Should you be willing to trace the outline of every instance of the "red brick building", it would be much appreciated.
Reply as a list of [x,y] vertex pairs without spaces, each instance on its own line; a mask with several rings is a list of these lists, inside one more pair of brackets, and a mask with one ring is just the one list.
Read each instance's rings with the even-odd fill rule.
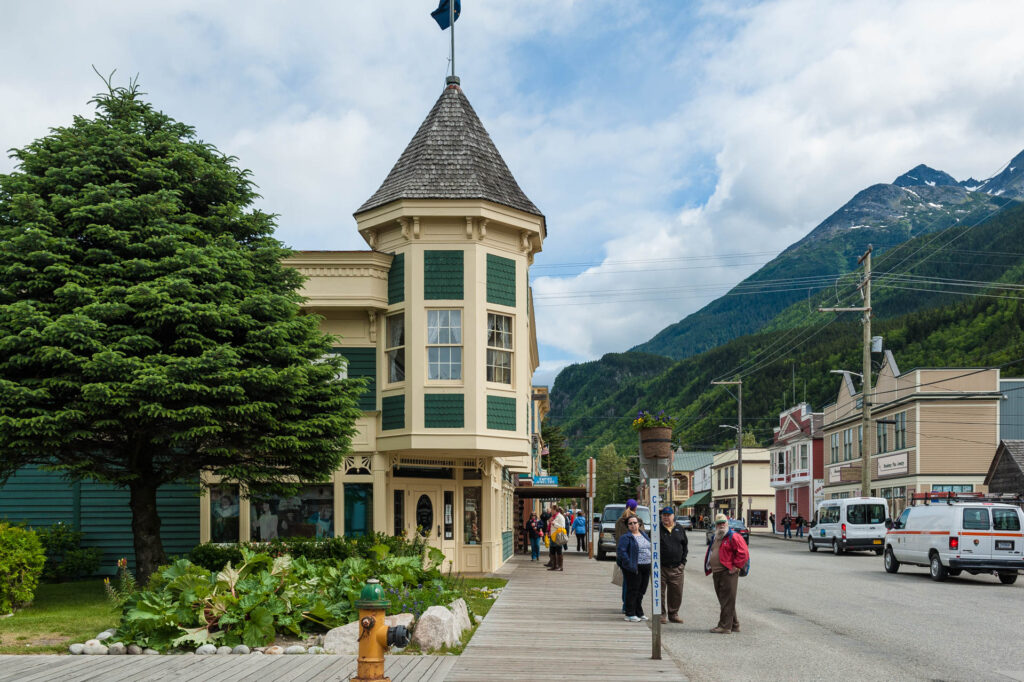
[[823,460],[822,413],[813,413],[809,405],[803,402],[779,414],[779,425],[774,430],[773,444],[770,449],[771,457],[770,483],[775,492],[775,502],[776,528],[787,512],[794,518],[800,515],[809,520],[812,516],[815,502],[821,499],[824,475]]

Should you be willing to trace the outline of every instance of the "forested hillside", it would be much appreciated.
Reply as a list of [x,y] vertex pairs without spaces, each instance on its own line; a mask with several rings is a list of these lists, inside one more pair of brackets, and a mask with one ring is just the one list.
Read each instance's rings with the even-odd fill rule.
[[[567,368],[554,382],[552,419],[561,424],[574,457],[610,442],[628,453],[635,449],[635,435],[629,428],[630,417],[639,409],[665,409],[682,420],[676,439],[686,449],[725,448],[735,437],[718,425],[736,423],[736,402],[710,381],[723,376],[743,375],[745,425],[763,443],[768,443],[779,411],[805,398],[816,410],[835,399],[841,379],[828,371],[861,367],[861,327],[855,315],[833,316],[815,311],[818,301],[805,301],[786,310],[762,332],[738,338],[713,349],[668,365],[630,352]],[[875,288],[875,334],[882,335],[903,371],[919,366],[991,366],[1009,363],[1002,369],[1005,376],[1024,376],[1024,271],[1024,206],[1015,206],[974,227],[959,226],[911,240],[880,259]],[[1017,284],[1021,290],[984,288],[966,280]],[[605,360],[609,358],[629,372],[605,371]]]

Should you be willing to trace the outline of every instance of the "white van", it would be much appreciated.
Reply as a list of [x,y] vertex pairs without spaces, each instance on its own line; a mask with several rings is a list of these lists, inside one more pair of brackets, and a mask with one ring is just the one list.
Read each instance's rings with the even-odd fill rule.
[[836,556],[850,550],[872,550],[881,556],[886,533],[887,505],[883,498],[871,497],[852,497],[850,498],[826,500],[820,503],[811,522],[808,537],[808,549],[813,553],[821,546],[829,547]]
[[951,501],[907,507],[886,534],[884,566],[887,572],[896,573],[902,564],[927,566],[933,579],[941,581],[966,571],[971,574],[995,573],[1003,584],[1013,584],[1024,565],[1024,519],[1020,508],[1011,504]]

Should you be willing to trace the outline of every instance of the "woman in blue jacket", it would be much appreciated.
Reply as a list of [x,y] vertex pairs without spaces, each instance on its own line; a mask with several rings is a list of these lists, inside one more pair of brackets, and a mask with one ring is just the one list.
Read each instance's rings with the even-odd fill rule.
[[577,540],[577,551],[586,551],[587,547],[586,542],[587,523],[585,516],[580,512],[578,511],[573,523],[573,532],[575,533]]
[[627,532],[620,537],[616,551],[616,560],[623,573],[626,589],[625,621],[636,622],[649,620],[643,612],[642,602],[650,577],[652,554],[652,547],[648,535],[640,530],[639,517],[633,516],[627,520]]

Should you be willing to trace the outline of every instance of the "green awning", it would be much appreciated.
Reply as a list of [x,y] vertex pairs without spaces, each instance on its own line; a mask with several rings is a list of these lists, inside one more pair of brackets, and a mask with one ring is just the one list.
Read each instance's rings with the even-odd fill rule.
[[695,494],[679,505],[681,508],[691,507],[701,505],[705,505],[709,503],[711,498],[711,490],[700,492]]

